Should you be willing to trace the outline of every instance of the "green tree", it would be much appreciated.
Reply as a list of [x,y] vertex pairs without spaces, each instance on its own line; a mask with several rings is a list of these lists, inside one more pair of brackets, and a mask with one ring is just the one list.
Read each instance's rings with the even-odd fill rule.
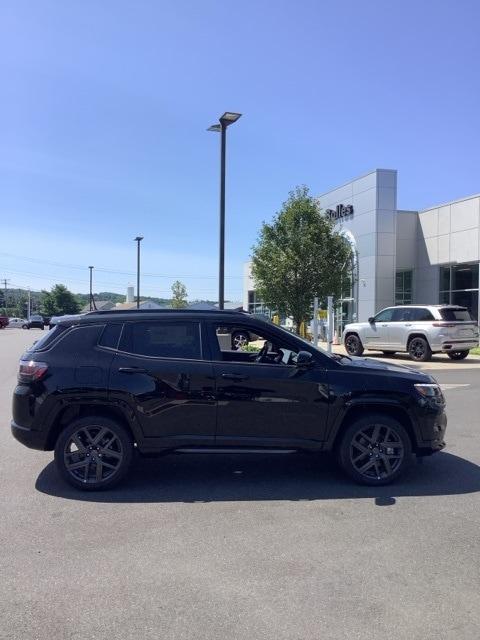
[[339,296],[342,288],[342,272],[345,277],[346,264],[351,256],[351,249],[347,241],[335,228],[334,222],[322,213],[316,200],[310,195],[307,187],[303,186],[294,190],[270,224],[264,222],[252,252],[252,272],[258,294],[271,309],[293,317],[298,332],[301,323],[311,318],[311,308],[315,295],[322,299],[329,295]]
[[70,314],[75,314],[79,312],[80,307],[73,293],[68,290],[67,287],[61,284],[57,284],[49,291],[42,291],[43,296],[41,309],[44,316],[54,316]]
[[185,285],[178,280],[173,283],[171,288],[172,292],[172,308],[185,308],[187,305],[187,290]]

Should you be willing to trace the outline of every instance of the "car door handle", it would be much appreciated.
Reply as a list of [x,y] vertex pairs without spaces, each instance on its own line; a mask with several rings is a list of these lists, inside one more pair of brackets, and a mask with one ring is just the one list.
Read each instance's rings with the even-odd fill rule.
[[387,327],[389,325],[385,324],[380,325],[383,327]]
[[405,326],[408,327],[412,325],[412,323],[405,323],[404,327]]
[[148,372],[145,368],[135,367],[121,367],[117,370],[122,373],[148,373]]
[[222,373],[221,376],[224,379],[235,381],[242,381],[248,379],[248,376],[245,375],[235,374]]

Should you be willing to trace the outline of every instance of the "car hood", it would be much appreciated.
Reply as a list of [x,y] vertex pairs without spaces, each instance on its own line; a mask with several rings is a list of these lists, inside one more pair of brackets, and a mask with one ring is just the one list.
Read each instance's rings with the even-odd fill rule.
[[386,363],[386,362],[370,358],[350,356],[352,361],[344,360],[345,365],[356,369],[360,368],[380,373],[381,372],[387,372],[414,379],[425,380],[425,379],[432,380],[433,378],[427,374],[408,366],[397,364]]

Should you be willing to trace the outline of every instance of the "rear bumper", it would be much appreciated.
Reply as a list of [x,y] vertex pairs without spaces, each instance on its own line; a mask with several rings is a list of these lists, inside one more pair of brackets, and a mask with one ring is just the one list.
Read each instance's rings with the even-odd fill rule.
[[19,425],[13,421],[11,423],[11,432],[15,439],[29,448],[43,451],[46,447],[46,432],[34,430],[33,429]]
[[458,351],[466,351],[477,347],[479,343],[478,340],[474,340],[468,339],[470,340],[459,340],[444,342],[441,345],[441,352]]

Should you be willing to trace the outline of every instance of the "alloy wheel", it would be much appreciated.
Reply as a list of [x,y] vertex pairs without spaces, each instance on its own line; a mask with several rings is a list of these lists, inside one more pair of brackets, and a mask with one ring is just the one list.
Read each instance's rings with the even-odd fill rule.
[[93,426],[82,427],[67,439],[64,450],[64,462],[66,471],[76,480],[86,484],[96,484],[107,481],[118,471],[122,464],[124,456],[124,452],[120,438],[106,426]]
[[411,356],[415,359],[421,359],[424,357],[426,349],[425,348],[425,342],[421,339],[415,338],[410,342],[409,352]]
[[233,346],[236,350],[240,349],[248,344],[248,339],[246,335],[244,334],[235,334],[233,338]]
[[405,455],[404,446],[398,433],[388,425],[374,424],[358,431],[352,439],[350,446],[350,460],[353,467],[359,474],[373,480],[385,480],[394,474],[401,465]]
[[356,336],[352,335],[351,335],[347,337],[345,342],[345,346],[347,353],[351,355],[355,355],[357,352],[359,340]]

